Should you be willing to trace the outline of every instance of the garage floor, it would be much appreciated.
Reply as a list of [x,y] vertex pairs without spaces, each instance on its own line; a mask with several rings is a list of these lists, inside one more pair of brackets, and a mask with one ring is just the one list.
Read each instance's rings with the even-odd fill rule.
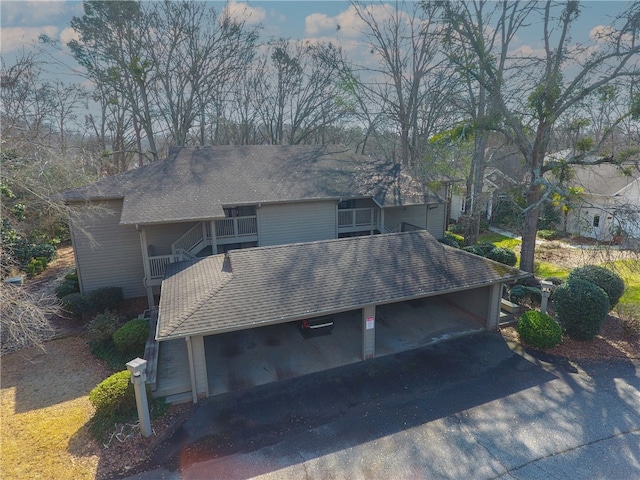
[[[332,334],[304,339],[295,322],[205,337],[205,345],[210,396],[216,395],[358,362],[362,357],[362,323],[361,310],[342,313],[334,316],[334,326]],[[439,297],[431,297],[414,301],[378,306],[376,310],[376,356],[387,355],[416,348],[450,338],[483,330],[483,325],[479,320]],[[185,373],[188,379],[188,369]]]

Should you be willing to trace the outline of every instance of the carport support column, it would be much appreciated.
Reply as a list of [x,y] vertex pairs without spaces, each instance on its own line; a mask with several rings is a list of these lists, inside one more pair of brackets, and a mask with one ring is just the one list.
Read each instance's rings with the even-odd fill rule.
[[503,287],[501,283],[491,285],[489,294],[490,300],[487,314],[486,329],[490,331],[494,331],[498,329],[499,325],[500,314],[501,306],[501,299]]
[[198,395],[196,378],[194,361],[192,344],[190,335],[185,338],[187,345],[187,349],[189,365],[191,382],[192,396],[192,400],[194,404],[198,402]]
[[362,356],[363,360],[372,359],[375,355],[375,305],[368,305],[362,309]]

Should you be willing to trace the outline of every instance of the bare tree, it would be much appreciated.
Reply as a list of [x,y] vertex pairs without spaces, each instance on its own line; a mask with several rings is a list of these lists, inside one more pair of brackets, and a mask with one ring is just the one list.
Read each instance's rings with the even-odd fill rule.
[[[619,78],[638,76],[640,72],[640,47],[638,40],[640,25],[640,4],[634,3],[614,19],[609,28],[587,44],[573,44],[571,38],[571,32],[580,14],[579,2],[572,1],[564,3],[501,2],[494,5],[500,14],[493,26],[499,32],[500,44],[489,51],[478,29],[459,28],[462,38],[476,57],[476,62],[468,67],[468,72],[483,84],[491,98],[499,121],[491,128],[504,134],[518,149],[526,164],[527,173],[524,186],[526,199],[525,218],[520,268],[533,273],[536,235],[541,206],[555,190],[543,176],[552,165],[544,165],[554,127],[563,114],[594,92]],[[525,19],[529,22],[537,21],[541,23],[543,51],[540,55],[513,55],[512,42],[518,32],[525,24]],[[496,59],[506,58],[509,66],[502,72],[496,65]],[[573,163],[582,163],[587,152],[569,160]],[[466,16],[459,20],[475,25],[475,20]]]

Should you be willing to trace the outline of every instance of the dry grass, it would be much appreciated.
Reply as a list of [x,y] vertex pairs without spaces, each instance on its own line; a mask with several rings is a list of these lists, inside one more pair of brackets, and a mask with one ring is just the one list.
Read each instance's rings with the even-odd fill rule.
[[[88,400],[88,392],[108,374],[104,367],[90,358],[83,338],[69,337],[46,343],[46,353],[35,347],[2,357],[1,376],[2,381],[1,398],[2,456],[0,462],[0,469],[3,479],[47,478],[56,479],[72,479],[95,478],[99,462],[99,447],[89,436],[85,424],[94,411]],[[84,362],[77,364],[79,358],[84,358]]]

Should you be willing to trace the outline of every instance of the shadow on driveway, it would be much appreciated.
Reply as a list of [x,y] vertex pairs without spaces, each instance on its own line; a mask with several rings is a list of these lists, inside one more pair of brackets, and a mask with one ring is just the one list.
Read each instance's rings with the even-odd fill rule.
[[[558,378],[511,351],[499,334],[487,332],[476,335],[310,375],[215,397],[201,404],[175,434],[158,448],[142,471],[149,471],[159,466],[174,473],[199,462],[214,463],[218,459],[247,453],[276,444],[285,449],[289,443],[292,451],[304,449],[306,460],[385,437],[471,408]],[[282,457],[270,462],[235,467],[218,473],[226,478],[247,478],[283,468]],[[287,456],[289,465],[301,461]]]

